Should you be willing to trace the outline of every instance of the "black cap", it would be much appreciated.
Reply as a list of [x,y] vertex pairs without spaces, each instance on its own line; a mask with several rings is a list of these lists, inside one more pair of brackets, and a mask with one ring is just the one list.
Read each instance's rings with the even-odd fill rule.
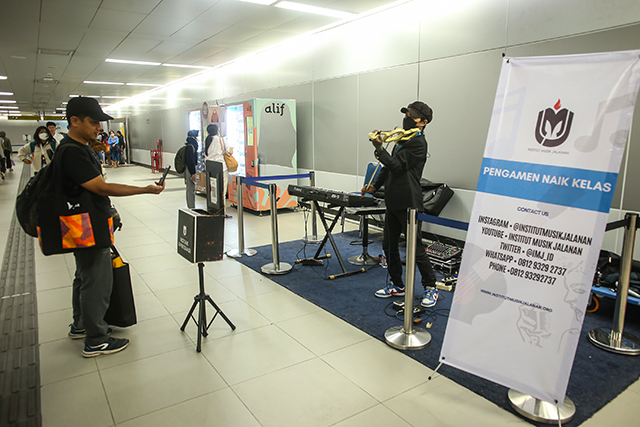
[[426,104],[420,101],[416,101],[411,103],[406,107],[401,108],[400,112],[405,113],[409,113],[415,118],[419,118],[426,119],[428,123],[431,123],[433,115],[432,109]]
[[104,112],[96,99],[88,97],[73,97],[68,103],[66,107],[66,116],[68,119],[73,116],[86,115],[96,120],[102,121],[113,120],[113,118]]

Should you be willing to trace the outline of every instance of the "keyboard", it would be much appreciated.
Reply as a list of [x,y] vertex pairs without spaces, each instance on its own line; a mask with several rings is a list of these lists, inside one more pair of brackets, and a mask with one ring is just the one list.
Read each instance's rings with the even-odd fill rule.
[[438,260],[445,261],[461,255],[463,249],[459,247],[451,245],[446,244],[441,242],[434,242],[425,249],[427,253],[430,257]]
[[290,195],[296,196],[320,202],[325,202],[339,206],[352,207],[360,207],[377,205],[377,201],[375,198],[363,196],[357,193],[348,193],[340,191],[317,187],[297,185],[292,184],[288,186],[288,191]]

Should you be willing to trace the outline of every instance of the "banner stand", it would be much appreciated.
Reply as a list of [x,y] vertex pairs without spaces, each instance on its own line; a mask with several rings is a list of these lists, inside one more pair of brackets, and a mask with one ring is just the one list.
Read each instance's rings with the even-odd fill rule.
[[575,415],[576,409],[574,404],[569,397],[565,397],[563,406],[559,407],[552,403],[547,402],[519,392],[510,388],[508,392],[508,399],[513,409],[522,416],[533,421],[548,424],[559,424],[571,421]]
[[407,212],[407,218],[408,224],[407,228],[406,251],[406,279],[405,290],[404,321],[403,326],[392,327],[385,332],[385,339],[388,345],[399,350],[417,350],[426,347],[430,344],[432,338],[430,333],[426,329],[414,328],[413,321],[413,306],[415,275],[415,261],[417,226],[417,209],[411,207]]
[[619,278],[613,324],[613,329],[605,328],[594,329],[589,332],[588,337],[591,343],[600,348],[614,353],[626,355],[640,355],[640,339],[633,335],[623,331],[630,280],[630,276],[633,259],[634,245],[638,223],[638,214],[634,213],[627,213],[624,220],[625,226],[625,231],[623,245],[623,252],[621,262],[621,269]]

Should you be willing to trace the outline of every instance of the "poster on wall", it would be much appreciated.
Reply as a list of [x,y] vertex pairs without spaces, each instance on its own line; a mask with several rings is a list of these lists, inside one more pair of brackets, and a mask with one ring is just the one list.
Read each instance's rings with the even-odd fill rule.
[[628,139],[640,81],[640,50],[597,54],[518,58],[504,58],[456,290],[441,352],[442,362],[542,400],[562,405],[564,399],[620,166]]

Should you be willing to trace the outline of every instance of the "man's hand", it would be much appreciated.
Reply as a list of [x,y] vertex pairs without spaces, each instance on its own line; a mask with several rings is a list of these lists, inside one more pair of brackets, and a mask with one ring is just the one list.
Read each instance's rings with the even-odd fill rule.
[[376,188],[374,186],[367,184],[361,190],[361,195],[363,195],[367,193],[372,194],[376,191]]
[[145,193],[158,194],[159,194],[163,191],[165,187],[165,183],[161,184],[163,185],[149,185],[145,187]]
[[192,174],[191,178],[190,178],[191,180],[194,184],[197,183],[197,178],[195,174]]
[[380,136],[378,136],[378,137],[372,140],[371,141],[376,150],[376,151],[380,151],[382,148],[382,140]]
[[32,162],[32,160],[27,158],[26,158],[22,161],[26,164],[31,164]]

